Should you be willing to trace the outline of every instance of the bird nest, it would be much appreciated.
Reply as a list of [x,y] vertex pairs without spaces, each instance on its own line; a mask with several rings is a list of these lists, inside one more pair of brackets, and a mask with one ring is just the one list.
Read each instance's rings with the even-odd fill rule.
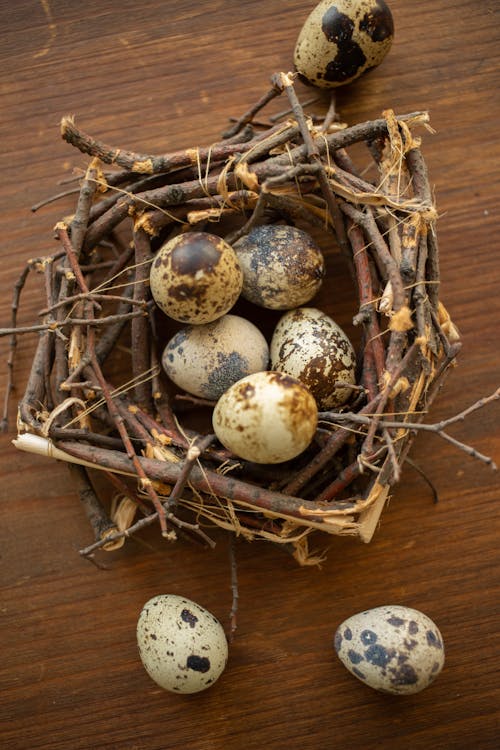
[[[167,538],[185,535],[211,545],[210,527],[216,525],[249,539],[262,538],[290,546],[300,563],[315,562],[307,543],[312,530],[370,541],[392,487],[399,479],[411,442],[460,347],[457,331],[439,298],[439,269],[435,206],[417,133],[430,129],[427,112],[398,115],[387,109],[379,119],[350,126],[337,122],[331,108],[326,117],[308,114],[299,102],[290,73],[273,75],[271,89],[229,128],[218,143],[160,155],[134,153],[102,143],[80,130],[69,116],[62,121],[62,138],[92,158],[81,183],[74,214],[54,227],[61,250],[50,256],[31,261],[16,288],[18,296],[28,270],[34,269],[44,276],[47,301],[41,324],[29,328],[40,332],[27,387],[18,409],[18,447],[68,462],[95,534],[95,541],[82,552],[91,555],[97,548],[114,549],[141,527],[156,522]],[[150,298],[149,269],[156,250],[176,233],[207,228],[232,243],[262,223],[286,223],[312,232],[326,255],[345,267],[356,291],[354,324],[359,332],[357,379],[347,403],[336,411],[320,412],[314,442],[298,458],[279,465],[255,465],[228,452],[206,426],[213,405],[175,390],[158,365],[169,324]],[[286,110],[264,122],[256,117],[271,99],[286,98]],[[108,480],[113,502],[97,496],[95,468]],[[12,327],[12,354],[19,328]],[[332,282],[327,275],[323,283],[328,291]]]

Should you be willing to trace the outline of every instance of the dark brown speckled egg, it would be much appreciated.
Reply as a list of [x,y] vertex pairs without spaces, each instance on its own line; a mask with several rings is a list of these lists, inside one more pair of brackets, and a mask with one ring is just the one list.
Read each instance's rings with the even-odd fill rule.
[[239,296],[242,287],[243,277],[237,258],[231,246],[218,236],[203,232],[186,232],[175,237],[163,245],[158,252],[151,267],[150,278],[151,291],[156,304],[171,318],[180,322],[198,325],[211,322],[221,317],[232,308]]
[[286,373],[302,382],[315,398],[319,408],[323,410],[336,408],[344,404],[352,393],[350,386],[355,383],[355,373],[356,357],[353,347],[345,333],[335,321],[318,309],[310,307],[301,307],[282,316],[275,328],[270,347],[272,369]]
[[349,83],[367,71],[380,64],[390,49],[394,34],[394,26],[391,12],[384,0],[322,0],[312,11],[302,27],[295,47],[294,62],[297,71],[303,82],[323,88],[332,88]]
[[233,245],[244,276],[242,297],[264,308],[279,310],[296,308],[312,299],[320,287],[325,273],[324,259],[320,249],[309,235],[302,230],[288,225],[275,224],[258,226]]

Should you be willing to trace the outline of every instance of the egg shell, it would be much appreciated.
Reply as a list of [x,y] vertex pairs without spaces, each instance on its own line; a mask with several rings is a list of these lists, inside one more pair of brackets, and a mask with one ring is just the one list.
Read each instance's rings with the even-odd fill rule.
[[229,311],[238,299],[243,283],[243,275],[235,254],[231,246],[218,236],[203,232],[186,232],[175,237],[163,245],[155,256],[150,273],[150,283],[152,295],[157,305],[169,316],[176,321],[193,324],[204,324],[217,319]]
[[277,323],[272,338],[270,348],[272,370],[284,372],[300,380],[309,389],[321,410],[336,408],[344,403],[352,393],[351,388],[333,385],[337,382],[355,384],[356,355],[348,338],[339,325],[324,313],[316,308],[304,307],[285,313]]
[[334,641],[335,650],[340,660],[353,675],[372,688],[382,692],[404,695],[420,692],[434,681],[444,665],[444,649],[442,636],[434,622],[420,611],[400,605],[388,605],[371,609],[354,615],[343,622],[336,631]]
[[322,0],[313,10],[306,20],[298,36],[294,54],[294,63],[301,79],[306,83],[323,88],[332,88],[349,83],[381,62],[390,49],[395,31],[391,12],[384,0]]
[[220,622],[209,612],[198,604],[186,598],[171,594],[163,594],[154,597],[145,603],[138,620],[137,629],[137,641],[141,660],[150,677],[161,687],[172,692],[185,693],[195,693],[206,689],[218,679],[226,666],[228,655],[227,640]]
[[234,383],[249,374],[264,370],[269,366],[269,347],[265,338],[258,328],[243,317],[228,314],[209,324],[185,327],[176,333],[165,348],[162,357],[162,365],[169,378],[178,386],[193,395],[210,400],[216,400]]
[[268,309],[281,310],[291,309],[309,302],[320,288],[325,272],[324,260],[321,250],[310,236],[304,231],[291,226],[274,224],[256,227],[247,235],[236,242],[234,246],[244,277],[242,292],[243,297],[255,304]]
[[229,450],[238,456],[252,462],[264,464],[280,463],[296,457],[306,449],[314,436],[317,425],[317,409],[315,401],[307,389],[297,380],[282,373],[267,371],[247,376],[230,387],[221,397],[215,407],[213,414],[213,425],[215,433],[222,444]]

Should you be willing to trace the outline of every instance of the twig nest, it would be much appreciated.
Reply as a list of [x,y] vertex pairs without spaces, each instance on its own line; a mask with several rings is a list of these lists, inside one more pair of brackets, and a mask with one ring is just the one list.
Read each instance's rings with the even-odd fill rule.
[[[151,505],[150,522],[158,521],[162,536],[172,539],[179,528],[209,544],[205,522],[251,537],[290,543],[299,562],[311,561],[306,544],[311,529],[370,541],[414,437],[460,347],[455,330],[439,303],[439,262],[432,191],[415,128],[428,125],[428,112],[396,115],[388,108],[379,119],[319,134],[310,133],[310,117],[299,102],[293,76],[280,71],[272,76],[272,87],[235,122],[236,144],[227,138],[207,147],[194,146],[171,154],[134,153],[100,141],[76,127],[71,117],[62,122],[63,137],[88,155],[120,168],[120,187],[114,198],[94,192],[98,166],[92,161],[82,185],[73,220],[59,222],[54,229],[66,257],[59,250],[48,258],[57,277],[73,272],[67,284],[54,286],[53,303],[32,328],[41,334],[19,410],[19,448],[106,469],[109,474],[133,470],[136,489]],[[213,218],[213,233],[234,238],[249,235],[237,253],[249,260],[244,272],[256,280],[259,304],[295,309],[316,303],[306,300],[318,290],[325,268],[320,252],[300,230],[307,229],[329,249],[336,236],[345,251],[337,258],[354,276],[352,307],[358,310],[363,344],[358,354],[359,385],[340,383],[345,392],[358,391],[342,415],[342,430],[335,430],[340,415],[322,412],[322,428],[317,430],[318,405],[304,382],[275,368],[290,368],[292,346],[302,351],[304,332],[284,336],[273,364],[234,383],[222,394],[214,410],[214,429],[233,456],[248,460],[226,462],[228,451],[206,450],[213,437],[205,434],[207,414],[180,409],[155,364],[166,321],[157,321],[158,342],[151,338],[149,291],[143,275],[151,262],[151,287],[159,305],[182,325],[207,325],[228,314],[244,283],[236,252],[218,237],[195,230]],[[81,552],[110,547],[106,532],[115,525],[99,502],[84,467],[78,480],[97,541]],[[267,101],[282,94],[298,127],[269,127],[262,135],[245,127]],[[319,351],[296,370],[300,377],[324,371],[329,386],[336,391],[340,373],[325,360],[318,366]],[[91,411],[91,429],[77,430],[71,418],[63,428],[56,418],[66,409]],[[267,245],[243,252],[252,228],[271,220],[282,225],[257,230]],[[384,228],[396,226],[404,260],[396,259]],[[53,408],[51,393],[76,386],[75,395]],[[177,486],[169,512],[164,513],[163,484]],[[342,180],[331,179],[331,167],[346,150]],[[124,270],[122,295],[102,296],[113,291],[117,268]],[[132,536],[143,524],[130,520],[115,538]],[[157,175],[145,203],[141,173]],[[99,246],[99,272],[86,274],[88,260]],[[336,281],[333,277],[320,297],[334,305]],[[193,154],[207,180],[191,180]],[[54,325],[71,345],[54,349]],[[354,358],[346,343],[339,356],[347,370]],[[19,293],[30,270],[40,269],[29,260],[16,287]],[[261,320],[266,326],[282,316],[269,309]],[[357,28],[370,28],[368,13],[356,16]],[[218,380],[220,371],[202,374],[201,384]],[[303,238],[311,254],[296,251],[295,238]],[[90,302],[75,311],[73,301],[80,293]],[[467,453],[493,463],[471,446],[460,444]],[[318,402],[328,410],[330,393],[317,393]],[[365,145],[361,165],[349,161]],[[140,223],[122,220],[141,209]],[[176,215],[154,208],[174,204]],[[15,314],[9,336],[19,334]],[[340,214],[333,208],[332,193],[339,199]],[[80,415],[79,428],[88,428],[88,419]],[[305,282],[300,276],[313,257]],[[375,304],[383,289],[384,308]],[[239,309],[256,307],[238,300]],[[14,387],[10,368],[7,392]],[[148,461],[140,460],[145,444]],[[70,373],[61,386],[61,372]]]
[[247,235],[234,244],[234,248],[243,272],[243,281],[242,296],[255,304],[265,308],[280,310],[292,309],[308,302],[320,288],[325,272],[325,266],[322,252],[311,237],[304,231],[288,225],[275,224],[258,226]]
[[296,379],[279,372],[267,371],[249,375],[231,386],[218,401],[213,412],[213,425],[215,434],[224,446],[238,456],[249,461],[264,464],[280,463],[296,457],[306,449],[314,437],[318,421],[317,407],[314,399],[305,386]]
[[354,615],[343,622],[338,628],[335,635],[334,646],[339,659],[352,674],[369,686],[382,692],[397,694],[411,694],[419,692],[431,684],[444,666],[444,650],[442,637],[435,623],[427,616],[418,610],[398,605],[390,605],[375,608]]
[[231,385],[249,374],[267,369],[269,361],[269,347],[262,333],[253,323],[239,316],[228,314],[211,323],[197,326],[187,326],[176,333],[165,347],[162,358],[162,365],[169,378],[178,386],[193,395],[210,400],[217,400]]
[[243,276],[236,256],[231,246],[218,236],[203,232],[187,232],[174,237],[162,246],[155,257],[150,271],[150,282],[152,295],[157,305],[171,318],[184,323],[199,324],[212,322],[226,313],[232,308],[239,296],[243,282]]
[[352,344],[340,326],[327,315],[318,309],[310,307],[303,307],[286,313],[279,321],[274,331],[271,342],[271,369],[289,374],[299,380],[310,390],[321,411],[342,406],[353,392],[349,386],[355,383],[356,356]]
[[166,594],[156,596],[146,602],[139,616],[137,627],[137,641],[141,660],[150,677],[161,687],[172,692],[185,693],[195,693],[206,689],[218,679],[226,666],[228,655],[228,647],[226,637],[221,624],[211,613],[193,601],[177,595]]
[[323,88],[332,88],[349,83],[370,69],[380,64],[390,49],[394,33],[392,13],[384,0],[322,0],[312,11],[305,22],[299,34],[294,53],[294,61],[296,69],[304,82]]

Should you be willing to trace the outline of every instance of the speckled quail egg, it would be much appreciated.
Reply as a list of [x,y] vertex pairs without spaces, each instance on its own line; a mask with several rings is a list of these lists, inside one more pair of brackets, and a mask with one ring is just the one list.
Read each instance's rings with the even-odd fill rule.
[[137,641],[141,660],[149,676],[161,687],[172,692],[185,693],[195,693],[206,689],[218,679],[226,666],[228,655],[227,640],[220,622],[208,611],[196,603],[186,598],[171,594],[162,594],[154,597],[145,603],[138,620],[137,629]]
[[265,338],[256,326],[246,319],[239,316],[228,314],[211,323],[197,326],[188,326],[178,331],[168,343],[163,352],[162,363],[165,372],[174,383],[189,393],[204,399],[216,400],[234,383],[249,374],[264,370],[269,366],[269,347]]
[[294,53],[294,63],[300,77],[304,82],[323,88],[331,88],[349,83],[365,72],[381,63],[391,47],[394,33],[394,26],[391,11],[383,0],[323,0],[313,10],[306,20],[299,34]]
[[313,439],[317,424],[317,408],[314,399],[304,385],[294,378],[278,372],[267,371],[251,374],[232,385],[221,397],[215,407],[213,414],[213,425],[215,433],[220,441],[225,447],[238,456],[249,461],[264,464],[272,464],[286,461],[295,457],[304,451]]
[[320,411],[335,408],[345,403],[353,390],[338,384],[344,383],[348,386],[354,384],[356,359],[353,347],[343,330],[328,316],[317,308],[303,307],[285,313],[277,324],[272,337],[270,349],[272,369],[289,374],[304,383],[315,398]]
[[311,300],[321,285],[325,272],[324,260],[320,249],[311,237],[304,231],[288,225],[259,225],[233,245],[241,266],[244,278],[242,296],[255,304],[269,309],[282,310],[295,308]]
[[444,666],[444,650],[442,637],[436,625],[428,616],[417,610],[399,605],[387,605],[368,610],[354,615],[343,622],[336,631],[334,641],[335,650],[340,660],[350,672],[367,685],[382,692],[397,694],[410,694],[419,692],[431,684]]
[[231,246],[218,236],[203,232],[186,232],[175,237],[163,245],[155,256],[150,273],[151,292],[156,303],[168,316],[178,321],[193,324],[201,324],[210,322],[222,316],[230,310],[238,298],[242,287],[243,277],[237,258]]

